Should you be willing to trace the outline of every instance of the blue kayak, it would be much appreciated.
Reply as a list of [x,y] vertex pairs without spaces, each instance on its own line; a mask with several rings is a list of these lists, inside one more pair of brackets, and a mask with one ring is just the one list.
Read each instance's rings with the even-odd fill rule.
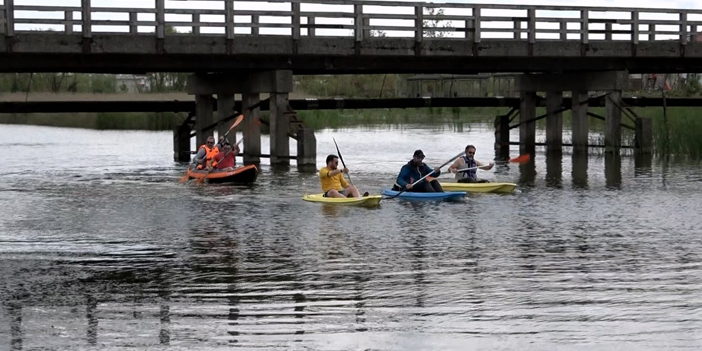
[[398,196],[396,195],[400,192],[389,189],[383,189],[381,194],[385,196],[391,197],[395,197],[404,199],[417,200],[454,200],[459,199],[465,197],[467,193],[462,191],[460,192],[452,191],[454,192],[433,192],[429,193],[411,192],[403,192]]

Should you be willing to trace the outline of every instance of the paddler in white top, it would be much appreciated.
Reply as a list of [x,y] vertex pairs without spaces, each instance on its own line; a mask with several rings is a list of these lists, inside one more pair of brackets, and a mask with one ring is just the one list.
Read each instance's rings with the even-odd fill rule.
[[465,149],[465,155],[460,157],[449,167],[449,171],[456,174],[455,177],[458,183],[488,183],[489,181],[485,179],[479,179],[477,176],[477,169],[479,168],[483,170],[489,170],[494,166],[493,162],[486,164],[476,160],[474,157],[476,150],[475,146],[469,144]]

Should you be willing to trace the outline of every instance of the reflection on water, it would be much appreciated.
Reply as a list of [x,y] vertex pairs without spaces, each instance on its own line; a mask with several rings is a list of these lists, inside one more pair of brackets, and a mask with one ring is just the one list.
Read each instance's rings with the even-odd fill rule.
[[[384,200],[378,208],[349,207],[303,202],[301,194],[320,192],[316,171],[262,164],[259,179],[254,186],[178,184],[184,166],[172,163],[170,133],[106,132],[4,125],[0,130],[9,167],[0,168],[0,350],[84,349],[117,350],[129,349],[208,350],[229,348],[343,350],[353,349],[462,350],[468,349],[571,350],[637,349],[700,349],[702,266],[702,221],[692,212],[699,207],[700,177],[695,162],[665,163],[640,155],[630,157],[535,153],[528,164],[500,163],[479,177],[518,184],[518,191],[511,195],[470,194],[460,202],[419,202]],[[477,145],[479,161],[493,159],[493,132],[480,124],[458,128],[368,128],[317,132],[320,167],[335,147],[331,138],[335,136],[356,185],[373,193],[389,186],[415,149],[424,149],[427,164],[439,165],[469,144]],[[36,155],[52,154],[37,167]],[[39,137],[47,144],[26,144]],[[507,158],[519,156],[513,148]]]

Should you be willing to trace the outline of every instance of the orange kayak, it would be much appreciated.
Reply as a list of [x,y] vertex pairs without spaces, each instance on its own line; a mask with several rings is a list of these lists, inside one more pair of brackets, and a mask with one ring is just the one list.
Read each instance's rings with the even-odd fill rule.
[[247,184],[254,183],[257,177],[258,171],[255,165],[248,165],[246,166],[238,167],[231,171],[224,171],[214,170],[208,173],[206,170],[194,170],[188,169],[187,174],[190,179],[201,179],[207,175],[206,181],[209,183],[238,183]]

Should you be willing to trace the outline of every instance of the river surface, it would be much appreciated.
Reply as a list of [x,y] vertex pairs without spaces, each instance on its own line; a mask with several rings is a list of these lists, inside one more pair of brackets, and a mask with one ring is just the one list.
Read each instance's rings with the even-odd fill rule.
[[[702,348],[702,179],[698,162],[672,163],[600,156],[549,158],[539,151],[528,166],[502,165],[479,174],[489,180],[519,183],[516,193],[508,195],[472,194],[460,202],[409,202],[397,199],[383,201],[379,208],[334,207],[301,201],[302,194],[320,192],[316,173],[290,168],[272,168],[264,158],[257,184],[249,186],[178,184],[185,167],[173,162],[171,132],[134,132],[0,125],[0,277],[0,350],[222,350],[226,349],[311,350],[696,350]],[[318,131],[318,166],[328,153],[335,153],[332,137],[336,138],[355,185],[374,194],[391,185],[400,167],[421,147],[430,166],[440,165],[470,143],[477,145],[479,161],[493,160],[493,131],[480,124],[460,127],[394,126]],[[263,152],[268,153],[268,139],[263,139]]]

